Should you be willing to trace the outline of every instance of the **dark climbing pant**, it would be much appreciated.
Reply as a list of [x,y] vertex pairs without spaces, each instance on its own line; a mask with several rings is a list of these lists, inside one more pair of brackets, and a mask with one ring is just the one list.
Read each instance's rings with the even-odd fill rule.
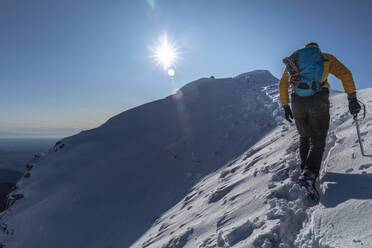
[[323,154],[324,152],[326,139],[329,127],[330,120],[329,107],[330,109],[329,97],[329,93],[328,89],[326,89],[312,96],[303,97],[292,95],[292,110],[297,129],[300,135],[300,145],[299,143],[301,162],[301,169],[307,169],[313,172],[318,176],[320,171]]

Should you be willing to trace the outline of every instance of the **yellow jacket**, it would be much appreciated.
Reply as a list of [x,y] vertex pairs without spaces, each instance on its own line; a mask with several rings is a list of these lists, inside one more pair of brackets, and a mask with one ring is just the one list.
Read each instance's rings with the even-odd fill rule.
[[[354,81],[351,72],[338,60],[333,55],[325,53],[321,53],[325,60],[323,63],[324,65],[324,69],[322,78],[322,82],[326,82],[322,87],[331,88],[327,80],[329,73],[333,74],[335,76],[340,79],[343,85],[344,91],[347,93],[352,93],[356,91]],[[289,105],[289,95],[288,90],[290,86],[288,71],[285,69],[279,83],[279,88],[280,98],[282,105]]]

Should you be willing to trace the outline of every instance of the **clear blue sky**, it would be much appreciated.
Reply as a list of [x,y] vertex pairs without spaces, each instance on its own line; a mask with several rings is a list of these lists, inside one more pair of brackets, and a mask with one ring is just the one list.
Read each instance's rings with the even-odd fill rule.
[[[255,69],[269,69],[276,77],[280,77],[283,69],[282,58],[309,41],[317,41],[324,52],[332,53],[352,71],[358,88],[372,87],[371,65],[372,55],[372,2],[367,0],[348,1],[344,0],[311,1],[293,0],[144,0],[0,0],[0,132],[13,132],[48,129],[54,131],[60,128],[64,130],[91,128],[101,124],[113,115],[140,104],[167,96],[176,88],[201,77],[230,77]],[[155,65],[148,48],[164,33],[178,46],[180,60],[175,64],[176,74],[171,80],[161,67]],[[331,87],[341,90],[341,83],[331,77]]]

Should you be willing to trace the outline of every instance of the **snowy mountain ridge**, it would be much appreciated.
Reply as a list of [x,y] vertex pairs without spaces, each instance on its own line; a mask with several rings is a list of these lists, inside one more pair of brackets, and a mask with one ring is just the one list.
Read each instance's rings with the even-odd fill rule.
[[128,247],[140,237],[152,224],[155,219],[182,199],[190,188],[202,178],[241,154],[282,121],[278,114],[278,104],[270,97],[277,97],[276,80],[267,70],[248,73],[255,77],[254,81],[240,78],[211,79],[205,78],[187,84],[175,94],[163,99],[136,107],[112,118],[99,127],[62,140],[53,151],[39,161],[34,162],[30,177],[22,179],[18,184],[18,189],[10,195],[24,195],[10,209],[2,214],[1,223],[6,225],[5,232],[0,236],[0,240],[12,247],[65,247],[72,243],[77,247]]
[[[342,247],[372,247],[371,225],[372,221],[372,163],[371,158],[361,157],[352,118],[348,113],[346,96],[342,93],[331,93],[331,125],[324,159],[322,176],[318,186],[323,190],[320,205],[308,206],[303,198],[303,193],[296,183],[298,175],[297,133],[294,125],[283,120],[278,97],[277,80],[268,71],[255,71],[226,79],[202,79],[189,83],[173,96],[126,111],[112,118],[102,126],[62,140],[51,153],[34,163],[30,178],[24,178],[18,184],[18,189],[11,194],[23,194],[24,198],[19,200],[7,211],[1,213],[0,222],[3,228],[0,239],[7,247],[94,247],[174,248],[187,247],[209,248],[216,247],[282,248],[303,247],[325,248]],[[366,151],[372,153],[372,145],[369,132],[372,127],[371,118],[368,114],[361,126]],[[367,104],[367,110],[372,106],[372,88],[358,91],[358,97]]]
[[[309,206],[304,198],[304,194],[296,182],[299,174],[297,148],[298,136],[294,127],[284,122],[267,135],[238,159],[206,177],[181,201],[158,220],[132,247],[197,247],[201,248],[222,247],[253,247],[274,248],[311,247],[315,248],[364,247],[372,247],[372,207],[372,161],[370,157],[361,157],[359,147],[351,117],[347,111],[347,101],[344,94],[334,93],[331,98],[332,106],[332,120],[319,184],[322,196],[320,204],[315,206]],[[367,149],[372,155],[372,144],[368,138],[372,117],[368,118],[362,125],[364,140]],[[359,97],[371,107],[372,88],[359,91]]]

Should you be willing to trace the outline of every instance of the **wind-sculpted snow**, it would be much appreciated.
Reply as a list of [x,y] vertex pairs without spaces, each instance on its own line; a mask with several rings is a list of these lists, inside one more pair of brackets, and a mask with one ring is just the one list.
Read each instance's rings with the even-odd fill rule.
[[[298,136],[294,126],[284,122],[276,128],[232,163],[209,175],[196,185],[186,198],[188,208],[182,207],[182,201],[162,216],[132,247],[140,247],[147,240],[155,240],[149,248],[160,247],[170,239],[178,236],[188,228],[193,227],[193,234],[184,245],[185,248],[210,248],[214,247],[259,248],[315,248],[372,247],[371,225],[372,221],[372,174],[371,158],[361,157],[355,129],[348,111],[346,95],[333,93],[331,99],[332,107],[331,112],[332,118],[319,185],[321,192],[321,202],[316,206],[304,197],[304,193],[297,183],[299,173]],[[371,116],[367,114],[367,119],[361,123],[361,127],[366,151],[372,152],[372,145],[368,136],[371,130]],[[360,99],[366,103],[372,96],[372,89],[360,91]],[[168,223],[161,233],[156,230],[163,223]]]
[[[307,207],[301,197],[302,193],[296,182],[298,171],[296,160],[296,148],[290,149],[285,144],[292,139],[291,143],[296,143],[296,135],[293,131],[285,135],[286,139],[282,137],[286,129],[278,128],[263,139],[244,154],[233,164],[215,172],[196,185],[186,198],[189,208],[184,208],[180,203],[164,215],[158,221],[133,247],[141,247],[141,243],[148,239],[153,240],[155,236],[157,241],[148,247],[161,247],[163,242],[173,236],[177,237],[182,230],[192,227],[194,231],[193,236],[184,247],[280,247],[289,247],[293,244],[307,217],[306,212]],[[167,228],[163,229],[161,234],[157,233],[156,229],[163,222],[167,222]],[[180,230],[179,222],[185,223]]]
[[193,229],[192,228],[188,228],[186,231],[179,236],[171,239],[165,246],[162,246],[162,248],[181,248],[185,246],[188,240],[188,239],[192,234],[193,233]]
[[[1,223],[6,223],[8,228],[14,230],[14,235],[1,235],[0,240],[10,247],[92,247],[128,247],[132,244],[155,223],[159,221],[160,216],[184,198],[189,190],[205,176],[220,168],[243,153],[274,128],[282,119],[278,114],[278,104],[273,100],[277,94],[277,81],[267,70],[248,73],[253,77],[248,80],[239,78],[213,79],[203,78],[187,84],[175,94],[163,99],[128,110],[112,118],[99,127],[62,140],[50,153],[33,166],[30,177],[20,180],[16,193],[24,194],[24,198],[16,202],[7,212],[3,213]],[[161,245],[164,247],[181,247],[188,243],[190,238],[197,234],[191,225],[189,229],[180,227],[180,231]],[[226,188],[220,188],[211,199],[211,204],[219,202],[241,187],[241,182],[232,187],[226,184]],[[191,199],[182,202],[184,211],[192,210]],[[145,244],[154,247],[157,237]],[[168,228],[165,222],[160,231],[165,233]],[[236,238],[225,236],[230,238],[230,244]],[[206,192],[196,192],[201,195]]]
[[[282,117],[276,84],[263,83],[273,77],[262,71],[254,71],[231,79],[201,79],[187,85],[176,94],[167,98],[132,109],[112,118],[103,126],[63,140],[63,148],[49,154],[33,165],[31,178],[20,181],[16,192],[25,195],[1,216],[1,224],[4,231],[0,236],[0,240],[9,247],[60,247],[204,248],[325,248],[372,247],[371,225],[372,221],[372,161],[370,157],[361,157],[355,127],[348,111],[346,94],[332,92],[331,97],[331,122],[319,184],[321,191],[321,201],[317,206],[307,200],[297,182],[299,174],[298,137],[294,124],[287,123]],[[367,155],[372,153],[372,116],[368,114],[366,120],[361,122],[361,133]],[[358,97],[367,104],[367,111],[372,113],[372,88],[358,92]],[[260,75],[264,75],[265,80],[255,82]]]

